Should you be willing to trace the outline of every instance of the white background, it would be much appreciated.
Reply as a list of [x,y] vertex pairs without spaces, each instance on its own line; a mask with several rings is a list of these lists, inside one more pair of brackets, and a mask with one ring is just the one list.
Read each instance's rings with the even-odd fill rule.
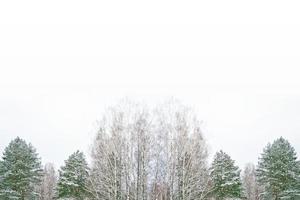
[[54,162],[59,167],[67,156],[78,148],[89,155],[89,146],[95,133],[95,121],[100,118],[104,108],[117,102],[120,98],[127,97],[153,105],[170,97],[178,98],[186,104],[195,107],[203,124],[203,131],[210,145],[211,156],[217,150],[222,149],[230,154],[242,168],[247,161],[256,163],[259,155],[265,145],[281,135],[288,139],[300,154],[300,82],[298,69],[300,62],[300,6],[296,1],[122,1],[37,1],[0,1],[0,151],[17,135],[33,143],[45,162]]

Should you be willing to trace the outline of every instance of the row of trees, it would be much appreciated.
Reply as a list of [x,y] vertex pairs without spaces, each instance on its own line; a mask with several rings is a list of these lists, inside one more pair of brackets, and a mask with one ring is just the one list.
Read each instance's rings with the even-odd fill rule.
[[259,159],[257,168],[252,164],[248,164],[241,177],[241,171],[230,156],[222,151],[216,153],[210,166],[207,161],[208,153],[206,144],[200,129],[200,124],[193,110],[176,102],[168,103],[151,110],[143,105],[127,102],[108,109],[99,123],[99,129],[93,142],[91,154],[91,162],[89,166],[82,152],[78,151],[70,155],[58,172],[58,177],[52,164],[48,164],[42,169],[40,158],[31,144],[27,144],[24,140],[17,138],[6,147],[0,165],[0,199],[8,200],[13,199],[27,200],[74,199],[82,200],[86,199],[109,200],[190,200],[213,199],[247,199],[251,200],[266,199],[300,199],[300,165],[294,149],[286,139],[279,138],[265,148]]

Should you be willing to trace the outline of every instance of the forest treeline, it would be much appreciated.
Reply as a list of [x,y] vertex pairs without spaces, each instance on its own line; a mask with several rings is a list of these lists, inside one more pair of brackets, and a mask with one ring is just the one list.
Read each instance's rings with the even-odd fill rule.
[[208,163],[208,153],[206,141],[201,131],[200,122],[193,109],[174,101],[163,104],[151,109],[144,105],[126,101],[107,109],[99,123],[99,127],[91,147],[91,162],[88,166],[84,153],[76,151],[66,159],[64,165],[57,171],[50,162],[42,166],[41,160],[35,148],[24,140],[18,137],[12,140],[4,150],[0,164],[0,200],[46,200],[59,199],[64,200],[165,200],[208,200],[239,199],[258,200],[262,199],[271,200],[287,199],[300,200],[300,164],[295,150],[287,140],[281,137],[269,144],[262,151],[257,164],[248,164],[242,172],[229,155],[221,150],[215,154],[212,163]]

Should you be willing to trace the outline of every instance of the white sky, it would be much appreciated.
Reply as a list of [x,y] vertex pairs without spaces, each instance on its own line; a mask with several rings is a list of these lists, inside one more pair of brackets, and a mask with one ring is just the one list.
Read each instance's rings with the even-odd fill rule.
[[203,131],[209,142],[212,154],[217,150],[222,149],[230,154],[242,168],[246,162],[256,162],[260,152],[265,145],[281,135],[287,138],[300,154],[300,82],[298,69],[300,62],[300,5],[295,1],[155,1],[0,1],[0,152],[14,137],[19,136],[33,143],[45,162],[54,162],[58,167],[68,155],[77,149],[83,150],[87,155],[89,146],[95,133],[95,121],[101,117],[103,109],[124,97],[145,101],[150,104],[154,104],[172,96],[196,108],[203,123]]

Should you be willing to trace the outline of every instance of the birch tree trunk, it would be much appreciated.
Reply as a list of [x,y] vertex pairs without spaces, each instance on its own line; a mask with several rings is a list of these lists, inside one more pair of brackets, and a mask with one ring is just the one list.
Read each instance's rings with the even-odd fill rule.
[[91,174],[91,189],[94,199],[115,200],[187,200],[204,199],[208,190],[207,152],[207,148],[200,129],[200,124],[193,111],[177,102],[169,102],[158,107],[151,111],[142,105],[129,102],[109,109],[99,124],[99,130],[92,149],[92,158],[93,160]]

